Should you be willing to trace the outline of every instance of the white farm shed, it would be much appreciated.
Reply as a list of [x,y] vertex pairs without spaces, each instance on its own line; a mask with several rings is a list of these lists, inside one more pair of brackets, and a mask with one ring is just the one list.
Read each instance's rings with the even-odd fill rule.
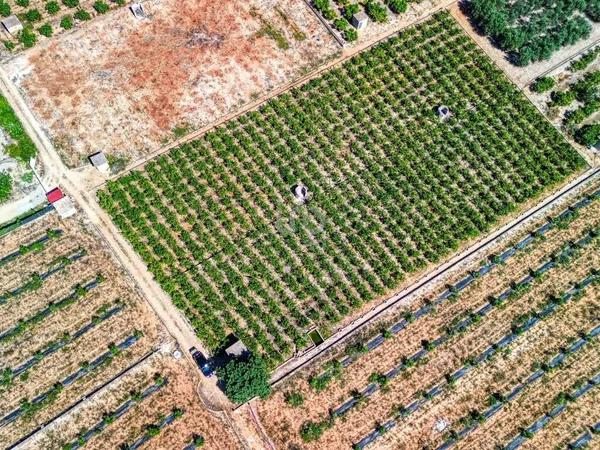
[[99,171],[106,174],[110,173],[110,167],[107,158],[103,152],[99,152],[90,156],[89,159],[92,165]]
[[351,21],[353,26],[358,30],[362,30],[366,28],[368,24],[369,18],[367,14],[363,11],[360,11],[352,16],[352,20]]
[[19,19],[18,19],[16,15],[12,15],[7,17],[1,21],[2,25],[6,31],[12,35],[16,35],[23,30],[23,26]]

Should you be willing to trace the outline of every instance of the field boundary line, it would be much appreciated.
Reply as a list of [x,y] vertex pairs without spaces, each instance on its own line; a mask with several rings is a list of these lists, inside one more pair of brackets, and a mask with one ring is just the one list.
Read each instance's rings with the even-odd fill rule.
[[111,384],[127,374],[136,368],[158,352],[158,348],[154,348],[140,359],[124,369],[112,378],[96,388],[88,394],[85,395],[76,402],[44,423],[40,425],[25,436],[7,447],[6,450],[11,450],[20,448],[35,435],[54,422],[69,413],[77,407],[106,388]]
[[347,46],[345,41],[336,34],[331,26],[318,12],[312,5],[310,0],[304,0],[304,2],[307,6],[317,18],[325,27],[328,31],[342,48],[346,48]]
[[271,378],[271,385],[275,386],[311,363],[316,358],[343,342],[372,322],[379,319],[404,300],[420,293],[443,276],[457,268],[470,259],[516,229],[530,222],[549,209],[560,205],[566,197],[577,192],[583,187],[594,181],[600,173],[600,169],[592,167],[565,186],[547,197],[539,204],[527,210],[485,238],[481,239],[465,250],[406,288],[390,296],[384,301],[370,310],[330,337],[319,347],[315,347],[299,357],[290,359],[275,369]]

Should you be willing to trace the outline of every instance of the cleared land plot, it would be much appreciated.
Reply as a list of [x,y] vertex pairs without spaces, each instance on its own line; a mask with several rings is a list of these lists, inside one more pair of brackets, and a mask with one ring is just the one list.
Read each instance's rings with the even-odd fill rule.
[[277,1],[271,0],[200,0],[154,0],[143,3],[150,19],[139,21],[125,8],[95,20],[84,29],[60,37],[20,55],[4,67],[10,77],[16,82],[33,111],[50,134],[65,162],[72,167],[82,164],[89,154],[101,150],[109,155],[131,161],[157,149],[161,144],[179,134],[208,123],[257,97],[290,81],[334,54],[340,48],[314,15],[303,2],[292,0]]
[[0,240],[0,332],[1,383],[0,388],[0,447],[8,447],[112,378],[122,370],[137,362],[168,336],[159,327],[157,321],[136,293],[97,236],[87,225],[75,218],[62,221],[54,211],[31,224],[14,231]]
[[[578,300],[559,307],[530,329],[523,329],[515,340],[495,355],[478,359],[489,347],[528,322],[534,312],[541,310],[549,295],[567,291],[600,264],[599,238],[585,239],[591,229],[599,230],[600,198],[576,213],[570,224],[551,228],[543,238],[535,239],[504,263],[477,278],[454,297],[438,302],[443,292],[427,298],[399,313],[397,321],[406,320],[404,328],[388,336],[379,346],[365,354],[350,353],[354,360],[343,368],[330,363],[312,370],[307,379],[296,379],[281,385],[270,399],[255,403],[261,420],[277,446],[284,448],[296,444],[306,448],[347,448],[360,442],[381,425],[394,421],[394,428],[375,440],[368,448],[436,448],[458,422],[473,409],[482,409],[490,395],[502,385],[506,388],[526,378],[531,372],[532,363],[551,356],[586,332],[598,325],[597,314],[600,308],[597,285],[588,287]],[[552,260],[560,263],[530,280],[528,289],[518,285]],[[305,401],[301,407],[292,407],[285,399],[294,393],[301,394]],[[337,373],[326,383],[313,383],[325,373]],[[462,378],[450,376],[470,364]],[[575,250],[572,243],[586,243]]]
[[[133,371],[114,383],[106,390],[93,397],[93,401],[73,411],[66,419],[45,430],[28,443],[28,448],[61,449],[67,444],[76,444],[84,436],[86,443],[81,448],[88,450],[99,450],[118,448],[125,443],[131,445],[148,433],[148,426],[159,423],[163,419],[171,415],[174,409],[180,409],[182,414],[170,424],[164,426],[156,436],[152,436],[143,446],[144,450],[154,449],[183,449],[194,441],[194,437],[202,437],[205,443],[203,448],[212,449],[236,449],[241,447],[228,426],[219,418],[204,409],[195,391],[199,380],[196,371],[189,366],[185,360],[176,360],[170,356],[156,353]],[[90,432],[103,422],[104,426],[96,432]]]
[[[185,313],[207,347],[218,348],[226,333],[233,330],[251,350],[264,354],[273,366],[307,345],[306,330],[315,325],[325,334],[360,307],[397,289],[408,275],[438,262],[465,242],[485,232],[524,203],[583,167],[582,159],[474,45],[446,12],[357,56],[340,67],[205,135],[202,139],[183,146],[116,180],[98,193],[99,200],[176,305]],[[291,188],[300,183],[307,187],[309,199],[303,203],[296,201]],[[447,105],[452,115],[444,120],[436,114],[438,105]]]

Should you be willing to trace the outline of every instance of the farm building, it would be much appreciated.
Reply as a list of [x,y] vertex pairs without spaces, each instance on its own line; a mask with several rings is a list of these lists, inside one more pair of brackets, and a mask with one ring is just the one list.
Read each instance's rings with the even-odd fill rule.
[[142,5],[138,3],[134,3],[130,6],[130,10],[137,19],[140,20],[147,18],[146,12],[145,11]]
[[71,199],[63,194],[61,189],[57,187],[48,192],[47,192],[46,196],[48,201],[55,209],[62,218],[66,218],[70,217],[76,213],[76,210]]
[[96,169],[102,173],[107,174],[110,172],[110,167],[107,158],[103,152],[98,152],[88,157],[91,163]]
[[53,204],[64,197],[64,195],[61,189],[57,187],[46,193],[46,196],[49,203]]
[[351,21],[353,26],[358,30],[362,30],[366,28],[368,24],[369,19],[367,15],[364,11],[360,11],[352,16],[352,20]]
[[23,30],[23,26],[19,19],[18,19],[16,15],[11,15],[1,21],[2,25],[6,31],[12,35],[16,35],[19,32]]
[[227,356],[238,358],[244,356],[248,354],[248,350],[241,340],[238,339],[238,340],[228,347],[226,348],[225,352]]

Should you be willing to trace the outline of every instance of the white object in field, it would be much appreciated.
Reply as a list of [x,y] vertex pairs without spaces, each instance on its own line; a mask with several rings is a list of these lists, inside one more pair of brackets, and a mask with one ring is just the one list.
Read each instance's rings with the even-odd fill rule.
[[435,427],[437,431],[441,432],[445,430],[448,426],[448,422],[443,419],[439,419],[436,423]]
[[296,184],[293,189],[294,195],[297,199],[303,202],[305,202],[308,198],[308,191],[306,187],[302,184]]
[[134,16],[139,20],[146,19],[147,17],[146,13],[141,3],[134,3],[130,5],[130,9]]
[[89,159],[92,165],[99,171],[106,174],[110,173],[110,167],[107,159],[103,152],[99,152],[90,156]]
[[181,358],[182,354],[180,350],[175,350],[172,354],[175,359],[179,360]]
[[14,36],[19,32],[23,30],[23,26],[19,19],[18,19],[16,15],[11,15],[2,20],[1,22],[3,26],[7,32]]
[[353,15],[351,21],[353,26],[358,30],[362,30],[366,28],[368,24],[369,20],[369,19],[368,15],[363,11],[361,11]]
[[444,120],[450,117],[451,113],[450,109],[445,105],[440,105],[439,107],[438,105],[437,112],[439,117]]
[[60,199],[52,203],[56,211],[57,211],[61,218],[67,218],[72,216],[76,214],[76,210],[70,197],[65,196]]

